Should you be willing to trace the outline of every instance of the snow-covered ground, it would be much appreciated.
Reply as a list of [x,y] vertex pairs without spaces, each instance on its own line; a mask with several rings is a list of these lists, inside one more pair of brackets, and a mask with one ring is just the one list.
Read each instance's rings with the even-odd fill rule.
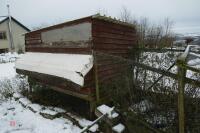
[[80,132],[80,128],[79,128],[76,126],[70,121],[66,119],[62,118],[57,118],[53,120],[51,120],[44,118],[40,115],[36,113],[34,113],[27,108],[25,108],[18,102],[12,99],[13,100],[4,101],[1,103],[0,104],[0,133],[76,133]]
[[7,63],[0,64],[0,80],[2,80],[6,78],[10,79],[16,76],[16,72],[14,68],[15,66],[15,64],[13,63],[9,63],[11,62]]
[[[82,130],[81,129],[88,125],[92,123],[93,122],[69,113],[67,114],[69,115],[78,121],[78,122],[81,127],[74,125],[72,121],[71,121],[66,118],[60,117],[54,118],[53,120],[45,118],[40,114],[45,113],[50,115],[54,115],[58,113],[64,112],[64,110],[57,108],[44,107],[44,106],[37,104],[33,103],[18,93],[22,86],[21,84],[27,82],[26,79],[20,78],[20,76],[16,74],[15,67],[15,59],[19,57],[18,56],[17,54],[11,55],[13,54],[8,54],[4,55],[0,55],[0,111],[0,133],[78,133]],[[10,92],[8,93],[14,93],[13,97],[9,98],[6,98],[2,95],[4,92],[9,90]],[[94,126],[89,129],[94,132],[98,129],[98,125],[94,125]]]

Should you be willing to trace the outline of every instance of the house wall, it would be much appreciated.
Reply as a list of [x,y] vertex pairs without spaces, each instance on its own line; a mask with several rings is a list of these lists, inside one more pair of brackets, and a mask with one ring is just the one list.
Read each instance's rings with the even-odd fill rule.
[[8,39],[4,40],[0,39],[0,49],[9,49],[9,42],[10,38],[9,40],[8,27],[7,22],[3,22],[5,23],[0,24],[0,31],[3,31],[4,32],[5,30],[7,38]]
[[[21,49],[25,50],[25,47],[24,34],[28,32],[27,31],[16,23],[17,22],[11,21],[12,32],[14,45],[16,53],[19,49],[23,48]],[[7,40],[0,40],[0,49],[10,49],[10,42],[9,44],[10,40],[9,35],[8,24],[8,20],[0,24],[0,31],[6,31],[7,36]]]

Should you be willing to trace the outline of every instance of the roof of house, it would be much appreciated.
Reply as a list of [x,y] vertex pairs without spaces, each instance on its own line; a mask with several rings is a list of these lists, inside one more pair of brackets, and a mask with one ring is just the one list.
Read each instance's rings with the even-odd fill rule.
[[126,22],[124,22],[118,19],[109,17],[104,15],[96,14],[94,15],[93,15],[86,17],[70,21],[69,21],[62,23],[46,27],[38,30],[32,31],[33,32],[40,32],[53,29],[60,27],[67,26],[69,26],[77,24],[84,22],[91,22],[92,19],[97,19],[102,20],[113,23],[125,26],[131,27],[135,27],[134,25]]
[[93,56],[91,55],[71,54],[65,54],[47,53],[27,52],[26,53],[26,54],[21,55],[19,59],[16,62],[16,67],[17,69],[40,73],[55,76],[60,77],[68,80],[81,86],[84,86],[84,76],[90,71],[93,66]]
[[[11,20],[15,21],[16,23],[25,29],[25,30],[30,31],[30,29],[25,26],[13,17],[11,17]],[[1,24],[9,19],[9,17],[7,17],[3,19],[0,19],[0,24]]]

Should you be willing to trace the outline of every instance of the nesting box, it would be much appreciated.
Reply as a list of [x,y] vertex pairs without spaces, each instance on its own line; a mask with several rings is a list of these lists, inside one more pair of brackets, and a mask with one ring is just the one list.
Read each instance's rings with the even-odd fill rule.
[[[97,90],[97,83],[106,83],[116,76],[120,73],[125,64],[119,62],[118,58],[114,57],[127,58],[129,50],[136,46],[136,30],[134,25],[119,21],[118,20],[96,14],[96,15],[91,16],[63,23],[38,30],[25,34],[25,40],[26,52],[16,63],[17,73],[28,75],[32,79],[40,83],[51,86],[52,89],[89,101],[96,101],[99,90]],[[101,95],[100,98],[105,96]]]

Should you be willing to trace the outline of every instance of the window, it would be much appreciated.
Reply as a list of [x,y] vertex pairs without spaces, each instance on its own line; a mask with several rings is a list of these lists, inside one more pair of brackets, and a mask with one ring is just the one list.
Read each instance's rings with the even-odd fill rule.
[[2,40],[6,40],[7,38],[6,33],[7,32],[3,31],[4,32],[0,31],[0,39]]

